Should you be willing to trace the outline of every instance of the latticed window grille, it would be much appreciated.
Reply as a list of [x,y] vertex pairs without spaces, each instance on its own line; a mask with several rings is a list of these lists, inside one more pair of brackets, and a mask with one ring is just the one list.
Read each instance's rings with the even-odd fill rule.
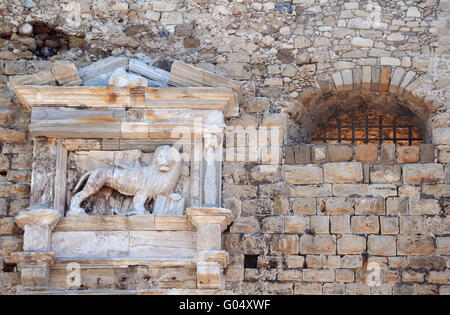
[[367,144],[370,143],[378,144],[385,143],[393,143],[400,146],[419,145],[423,143],[423,136],[419,129],[412,124],[410,117],[383,112],[377,108],[365,111],[355,110],[341,114],[337,117],[331,119],[320,128],[315,131],[312,137],[312,143],[316,144],[321,143]]

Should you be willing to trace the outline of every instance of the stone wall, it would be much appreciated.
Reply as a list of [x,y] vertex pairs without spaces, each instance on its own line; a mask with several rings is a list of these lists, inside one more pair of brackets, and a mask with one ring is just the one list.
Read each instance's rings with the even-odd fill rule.
[[[419,147],[396,147],[392,144],[354,146],[350,145],[331,144],[327,145],[315,145],[285,146],[284,165],[229,164],[225,165],[224,201],[235,213],[237,217],[224,241],[224,246],[232,255],[232,262],[227,271],[228,286],[239,293],[300,294],[448,294],[448,252],[450,222],[447,216],[449,212],[450,171],[446,163],[436,163],[435,154],[432,144]],[[377,263],[381,269],[380,278],[381,285],[372,288],[365,282],[373,274],[372,263]]]
[[[256,126],[277,126],[281,128],[282,165],[235,162],[224,162],[223,203],[234,211],[236,221],[225,236],[224,247],[232,254],[227,273],[227,288],[238,293],[346,293],[449,294],[449,226],[448,215],[450,143],[449,61],[448,0],[361,1],[313,0],[258,1],[194,0],[136,1],[95,0],[66,1],[44,0],[5,0],[0,5],[0,293],[14,293],[19,278],[14,266],[8,263],[9,253],[21,250],[22,237],[14,223],[14,216],[29,205],[33,145],[27,131],[29,116],[8,86],[27,75],[50,70],[57,60],[70,60],[79,68],[110,55],[133,57],[150,62],[168,71],[173,60],[181,60],[242,82],[244,86],[244,101],[239,118],[229,120],[229,125]],[[376,100],[387,106],[396,102],[414,112],[426,127],[428,145],[418,148],[394,148],[390,146],[302,146],[330,105],[351,106],[360,101]],[[371,289],[365,284],[369,262],[377,262],[382,268],[382,286]],[[49,82],[38,76],[41,83]]]

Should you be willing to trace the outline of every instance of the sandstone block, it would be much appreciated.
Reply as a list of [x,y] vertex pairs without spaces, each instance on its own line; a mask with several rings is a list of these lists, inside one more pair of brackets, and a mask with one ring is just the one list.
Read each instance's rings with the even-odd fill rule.
[[381,230],[381,234],[390,235],[395,235],[399,233],[399,229],[398,218],[394,217],[381,216],[380,219]]
[[441,210],[440,208],[439,201],[435,199],[424,199],[410,198],[410,213],[414,215],[437,215],[439,214]]
[[309,282],[334,282],[335,280],[335,271],[333,270],[322,270],[308,269],[304,269],[303,272],[303,280]]
[[351,224],[352,232],[356,234],[378,234],[380,230],[378,216],[353,216],[351,219]]
[[321,295],[322,293],[322,284],[318,283],[309,283],[303,284],[305,283],[296,282],[294,286],[294,294],[297,295]]
[[322,164],[327,162],[328,160],[328,153],[327,146],[325,145],[315,145],[311,147],[311,154],[313,163]]
[[438,237],[436,240],[437,252],[438,254],[443,255],[450,255],[450,237]]
[[350,283],[354,282],[354,277],[355,279],[354,273],[352,270],[344,269],[339,269],[341,270],[336,270],[336,281],[342,283]]
[[415,146],[403,146],[397,148],[397,163],[415,163],[419,161],[419,147]]
[[396,197],[390,197],[386,199],[386,210],[388,215],[404,215],[408,214],[409,202],[408,198],[400,197],[402,198]]
[[331,231],[332,234],[340,234],[351,233],[350,224],[350,215],[341,215],[339,216],[332,216],[330,217]]
[[384,143],[381,145],[380,156],[380,162],[383,164],[391,164],[395,163],[395,156],[396,148],[395,144]]
[[331,196],[332,194],[332,185],[330,184],[326,184],[322,185],[310,185],[300,186],[291,187],[290,191],[290,195],[293,197],[320,197]]
[[333,184],[333,196],[340,197],[360,196],[364,196],[368,194],[368,189],[369,189],[368,185],[364,184]]
[[356,160],[360,162],[370,162],[375,163],[378,159],[378,145],[374,144],[369,144],[365,145],[358,145],[356,148]]
[[397,165],[391,165],[393,166],[385,165],[372,165],[370,168],[370,182],[373,183],[400,183],[401,181],[401,167]]
[[328,215],[335,215],[354,214],[354,198],[339,198],[341,197],[336,198],[318,198],[317,205],[318,203],[318,212]]
[[307,217],[295,216],[285,216],[285,228],[284,232],[286,233],[295,234],[302,234],[306,231],[304,230],[309,227],[309,220]]
[[236,219],[235,219],[233,223],[230,228],[230,233],[256,233],[259,231],[260,227],[258,222],[255,217],[240,217]]
[[311,216],[310,219],[310,225],[311,229],[313,229],[315,233],[324,234],[328,234],[330,230],[329,229],[329,216]]
[[271,247],[271,252],[274,254],[288,254],[295,255],[299,253],[299,239],[298,235],[274,235],[272,236]]
[[262,228],[264,233],[282,233],[284,232],[285,224],[285,217],[283,216],[273,216],[271,217],[267,217],[263,219],[262,224]]
[[338,144],[329,144],[328,147],[329,162],[348,162],[352,160],[353,156],[354,150],[352,145]]
[[304,267],[305,259],[303,256],[293,255],[287,255],[286,258],[286,263],[288,268],[302,268]]
[[330,183],[349,183],[362,182],[363,180],[362,164],[357,162],[350,162],[348,163],[330,163],[324,164],[324,176],[325,182]]
[[359,198],[355,200],[355,213],[361,215],[371,215],[369,214],[376,215],[380,215],[384,214],[385,211],[384,206],[384,199],[380,198]]
[[305,145],[299,145],[301,146],[296,146],[294,149],[295,163],[298,164],[306,164],[311,163],[311,146]]
[[400,233],[403,234],[422,234],[425,232],[425,228],[424,217],[420,216],[401,216],[400,219]]
[[284,181],[290,184],[316,184],[323,183],[323,177],[322,168],[318,166],[314,165],[304,165],[306,166],[298,165],[284,165],[282,169],[283,177]]
[[382,256],[395,256],[397,253],[396,241],[396,237],[392,236],[378,235],[370,235],[368,238],[368,250],[369,254],[373,255]]
[[443,183],[444,179],[444,175],[443,166],[440,164],[407,164],[403,166],[403,180],[404,184],[408,184],[417,185],[423,183]]
[[413,256],[417,256],[432,255],[435,250],[435,245],[434,240],[431,236],[419,235],[399,235],[397,243],[398,247],[398,255]]
[[359,254],[363,253],[366,249],[366,238],[362,236],[352,235],[341,235],[343,236],[339,238],[337,242],[337,253],[340,255],[348,255]]
[[9,143],[25,143],[27,140],[26,132],[24,131],[20,131],[9,129],[4,128],[0,128],[0,142]]
[[292,210],[295,215],[312,215],[316,214],[316,199],[314,198],[293,198],[291,199],[292,205]]
[[318,235],[314,236],[303,234],[300,238],[300,254],[336,254],[336,241],[334,236],[328,235]]

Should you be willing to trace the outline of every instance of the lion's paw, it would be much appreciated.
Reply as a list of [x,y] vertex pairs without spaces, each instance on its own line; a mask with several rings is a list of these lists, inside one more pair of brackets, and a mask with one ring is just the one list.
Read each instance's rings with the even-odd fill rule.
[[68,212],[66,216],[88,216],[88,215],[83,208],[79,208],[78,207],[74,208],[71,208]]

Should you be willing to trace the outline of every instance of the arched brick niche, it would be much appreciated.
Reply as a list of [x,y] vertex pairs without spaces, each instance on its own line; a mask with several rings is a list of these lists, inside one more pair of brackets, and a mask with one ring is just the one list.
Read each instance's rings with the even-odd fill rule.
[[318,76],[317,87],[304,89],[301,94],[301,100],[289,108],[290,115],[299,126],[297,134],[291,137],[298,143],[312,143],[314,134],[318,129],[322,128],[330,121],[345,113],[355,112],[362,113],[369,112],[384,113],[392,117],[398,117],[416,129],[415,133],[420,135],[424,143],[445,144],[448,132],[445,121],[448,121],[448,116],[439,104],[433,100],[426,97],[417,96],[416,90],[420,88],[423,83],[419,74],[413,71],[408,72],[401,68],[363,66],[358,68],[341,70],[330,76],[326,75]]

